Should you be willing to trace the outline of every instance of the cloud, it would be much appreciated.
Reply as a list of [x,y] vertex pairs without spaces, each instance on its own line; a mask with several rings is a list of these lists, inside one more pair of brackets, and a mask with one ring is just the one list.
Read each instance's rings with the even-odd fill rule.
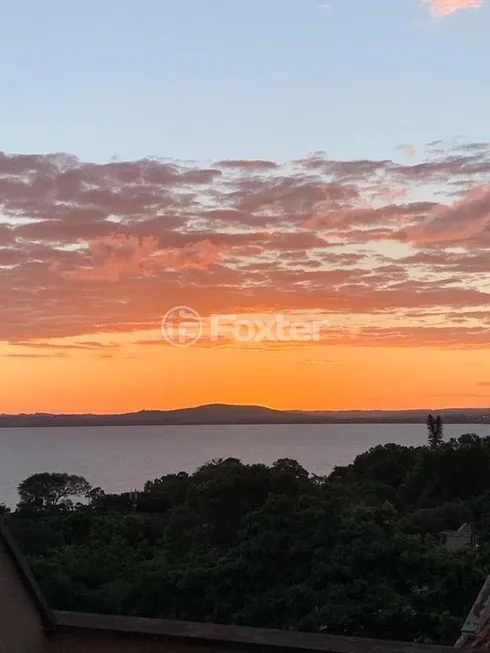
[[102,236],[89,242],[88,246],[90,253],[90,264],[65,271],[65,275],[73,279],[117,281],[123,273],[146,274],[145,262],[157,249],[158,240],[155,236],[141,237],[132,236],[121,234],[115,234],[110,236]]
[[484,3],[484,0],[422,0],[422,2],[428,5],[431,16],[435,18],[441,18],[463,9],[476,9],[482,7]]
[[296,161],[229,160],[210,167],[191,162],[148,159],[100,164],[82,162],[70,155],[0,155],[0,301],[3,308],[0,340],[22,343],[69,336],[86,338],[87,334],[157,329],[162,314],[175,305],[189,305],[202,314],[292,311],[325,311],[339,318],[324,342],[362,343],[379,341],[395,346],[412,346],[417,342],[430,346],[483,345],[488,327],[490,223],[490,145],[483,143],[444,144],[430,143],[421,162],[382,160],[335,160],[320,152]]
[[21,353],[12,353],[0,354],[0,357],[17,358],[33,359],[42,358],[51,358],[55,357],[58,358],[62,358],[67,357],[67,352],[57,352],[55,353],[39,354],[33,353],[29,353],[25,354]]
[[64,342],[62,343],[50,342],[28,341],[17,341],[10,344],[14,346],[26,348],[56,350],[58,349],[65,350],[71,349],[76,350],[95,350],[108,347],[109,345],[96,342],[72,342],[68,343]]
[[[77,280],[108,281],[119,281],[122,276],[149,276],[158,268],[173,270],[195,267],[200,268],[217,263],[220,258],[220,248],[208,240],[204,240],[193,243],[188,243],[180,248],[170,248],[162,249],[159,244],[159,239],[155,236],[140,237],[121,234],[114,234],[110,236],[100,237],[89,243],[90,259],[86,264],[64,271],[65,276]],[[60,271],[59,266],[55,266],[54,271]]]
[[490,222],[490,186],[484,185],[475,187],[466,192],[461,199],[450,205],[435,205],[427,219],[421,221],[412,228],[407,229],[406,234],[407,240],[421,244],[438,245],[461,245],[468,242],[476,242],[480,237],[485,236],[488,230],[487,226]]
[[417,156],[417,152],[414,146],[410,144],[403,144],[397,148],[402,151],[404,155],[407,160],[411,160],[415,158]]
[[248,170],[254,172],[272,170],[279,168],[278,164],[274,162],[261,160],[222,160],[214,164],[217,167],[240,170]]

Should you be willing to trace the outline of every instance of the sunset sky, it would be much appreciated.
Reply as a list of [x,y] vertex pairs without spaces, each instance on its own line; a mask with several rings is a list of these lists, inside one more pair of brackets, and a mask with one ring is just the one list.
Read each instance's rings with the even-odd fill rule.
[[[54,0],[26,0],[2,10],[0,37],[7,53],[1,65],[0,142],[0,412],[123,412],[144,409],[166,409],[209,403],[259,404],[282,409],[388,409],[490,406],[490,120],[490,0],[331,0],[328,4],[305,0],[139,0],[87,0],[81,5]],[[279,319],[322,325],[317,340],[239,340],[232,334],[237,320],[258,324]],[[162,330],[162,317],[182,305],[200,318],[200,338],[187,346],[174,346]],[[217,315],[224,327],[215,338],[211,326]]]

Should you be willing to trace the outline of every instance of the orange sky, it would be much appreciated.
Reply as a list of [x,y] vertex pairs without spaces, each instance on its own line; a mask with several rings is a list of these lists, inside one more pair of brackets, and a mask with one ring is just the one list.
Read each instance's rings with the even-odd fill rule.
[[[207,166],[149,161],[85,164],[64,155],[0,158],[0,190],[4,199],[0,229],[0,293],[3,314],[0,323],[0,412],[120,412],[144,409],[165,409],[215,402],[265,405],[283,409],[382,409],[490,405],[489,302],[490,190],[486,183],[490,169],[490,147],[484,144],[437,145],[437,152],[428,148],[423,160],[394,161],[332,161],[320,154],[287,164],[268,161],[223,161]],[[239,342],[230,330],[236,320],[277,320],[276,314],[308,324],[323,320],[317,340]],[[203,333],[194,345],[182,348],[167,343],[160,332],[162,316],[177,305],[186,305],[203,317]],[[210,337],[212,315],[224,320],[218,338]]]
[[430,348],[357,346],[300,346],[275,350],[243,347],[215,348],[194,346],[178,349],[162,343],[151,345],[121,345],[117,350],[75,351],[61,355],[48,349],[42,354],[17,354],[3,358],[0,391],[3,412],[120,412],[144,409],[164,409],[215,402],[257,404],[283,409],[385,409],[456,406],[488,406],[488,388],[490,384],[490,354],[485,350],[435,350]]

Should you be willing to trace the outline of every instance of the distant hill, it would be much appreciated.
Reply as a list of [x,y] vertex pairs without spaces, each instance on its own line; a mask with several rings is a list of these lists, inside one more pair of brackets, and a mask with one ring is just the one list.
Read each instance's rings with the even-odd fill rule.
[[95,426],[105,426],[176,425],[251,424],[372,423],[424,423],[429,412],[441,415],[445,423],[490,423],[490,409],[422,409],[406,411],[281,411],[260,406],[213,404],[165,411],[142,411],[115,415],[93,414],[36,414],[0,415],[0,428],[15,427]]

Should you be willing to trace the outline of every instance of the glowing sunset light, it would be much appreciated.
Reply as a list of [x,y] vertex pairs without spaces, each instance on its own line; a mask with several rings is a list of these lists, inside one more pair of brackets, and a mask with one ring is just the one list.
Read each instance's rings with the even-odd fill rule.
[[[482,371],[467,365],[473,360],[490,362],[488,347],[487,218],[490,208],[490,196],[482,178],[490,171],[490,147],[482,146],[468,158],[467,147],[449,147],[444,157],[420,165],[377,161],[341,162],[315,157],[294,165],[254,163],[253,177],[239,161],[207,168],[142,161],[90,165],[55,155],[31,157],[4,155],[0,160],[3,181],[2,288],[6,300],[1,328],[3,369],[8,371],[3,395],[7,410],[47,407],[67,411],[139,409],[147,406],[168,407],[226,399],[235,403],[255,402],[285,408],[416,406],[435,390],[429,377],[424,384],[417,375],[441,357],[459,371],[444,381],[449,396],[477,403],[485,397],[478,385]],[[162,316],[175,306],[189,306],[201,322],[199,338],[189,347],[176,349],[160,330]],[[414,185],[431,184],[442,176],[457,182],[459,192],[427,202],[409,201]],[[371,196],[373,184],[381,169],[386,183],[405,189],[403,193]],[[19,402],[16,386],[28,374],[36,396]],[[343,360],[342,364],[309,365],[307,360]],[[370,370],[376,369],[376,377],[366,381]],[[332,200],[325,208],[325,188]],[[26,206],[21,189],[31,197]],[[309,227],[312,216],[322,217]]]
[[247,3],[201,1],[124,3],[87,1],[80,12],[67,3],[40,8],[34,0],[5,7],[0,27],[9,52],[0,117],[2,140],[0,147],[0,412],[121,412],[146,409],[166,409],[210,403],[256,404],[285,409],[388,409],[433,406],[487,406],[490,377],[490,150],[488,73],[490,0],[332,0],[326,4],[301,0],[251,0]]

